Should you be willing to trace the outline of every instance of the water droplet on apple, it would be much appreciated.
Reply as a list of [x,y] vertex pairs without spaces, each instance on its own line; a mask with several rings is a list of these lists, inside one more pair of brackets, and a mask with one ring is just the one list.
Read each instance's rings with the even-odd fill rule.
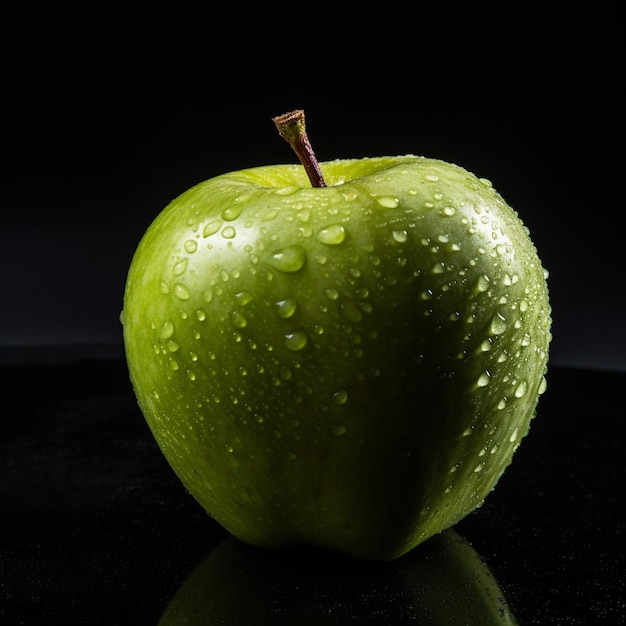
[[245,306],[251,302],[253,298],[253,297],[249,292],[243,291],[238,293],[234,295],[234,297],[238,304]]
[[337,245],[345,241],[346,233],[345,227],[340,223],[330,225],[319,230],[316,235],[316,239],[320,242],[327,245]]
[[300,330],[299,330],[286,334],[284,337],[285,341],[285,345],[289,350],[296,351],[302,350],[306,346],[308,342],[308,338],[305,332]]
[[178,362],[174,359],[171,359],[169,364],[171,370],[175,371],[179,370],[179,366]]
[[236,235],[236,231],[234,227],[232,226],[226,226],[221,232],[222,237],[226,239],[233,239]]
[[240,215],[242,211],[243,207],[242,205],[235,205],[228,207],[222,211],[221,216],[223,220],[230,221],[237,219]]
[[526,394],[528,385],[526,381],[521,381],[516,388],[514,394],[516,398],[520,398],[524,396]]
[[217,219],[209,222],[204,226],[202,233],[203,238],[206,238],[218,232],[222,225],[223,224],[222,220]]
[[486,373],[481,374],[477,380],[476,385],[478,387],[484,387],[488,385],[490,380],[490,376],[488,372],[484,372]]
[[295,244],[287,246],[276,251],[270,256],[270,262],[277,270],[284,272],[291,273],[299,271],[304,265],[306,261],[306,250],[300,245]]
[[195,381],[196,379],[196,374],[191,370],[187,370],[187,378],[191,381]]
[[505,332],[507,328],[507,323],[504,317],[500,313],[496,313],[491,322],[489,329],[491,333],[495,335],[499,335]]
[[490,279],[485,275],[480,275],[475,282],[474,289],[476,293],[480,293],[485,292],[489,289],[490,285]]
[[332,427],[332,433],[337,436],[341,436],[346,434],[348,428],[344,425],[336,425]]
[[345,405],[348,399],[348,395],[347,391],[343,390],[342,390],[335,392],[332,397],[334,403],[338,405]]
[[439,274],[443,273],[445,268],[444,263],[440,262],[439,262],[435,264],[434,264],[431,269],[431,274]]
[[174,295],[179,299],[183,301],[187,300],[191,297],[191,293],[187,287],[181,283],[176,283],[173,289]]
[[449,206],[442,209],[441,208],[440,215],[441,215],[445,217],[449,217],[454,216],[456,212],[455,208]]
[[159,338],[163,340],[167,340],[173,336],[175,328],[173,322],[168,320],[162,324],[159,334]]
[[231,322],[235,328],[245,328],[247,325],[247,319],[239,310],[235,310],[231,312]]
[[547,389],[547,380],[545,376],[543,376],[538,389],[538,394],[541,395],[545,393]]
[[190,254],[193,254],[197,249],[197,241],[193,239],[188,239],[190,240],[185,241],[184,246],[185,251]]
[[196,319],[199,321],[204,321],[206,318],[206,312],[202,309],[197,309],[195,313]]
[[397,198],[389,196],[381,196],[376,198],[377,203],[382,207],[387,208],[397,208],[399,204],[399,200]]
[[298,305],[296,300],[293,298],[286,298],[275,303],[279,317],[286,319],[291,317],[295,314]]
[[487,352],[491,350],[493,346],[493,340],[491,339],[486,339],[480,344],[479,348],[479,352]]
[[403,243],[407,241],[408,237],[408,234],[406,230],[395,230],[392,232],[392,236],[395,241],[399,243]]
[[518,430],[519,429],[515,428],[510,437],[509,440],[510,443],[514,443],[518,438]]
[[337,289],[332,288],[330,289],[326,289],[325,291],[325,295],[331,300],[336,301],[339,297],[339,293]]
[[180,347],[178,343],[172,340],[171,340],[167,342],[166,346],[168,351],[173,353],[174,352],[178,351]]
[[436,182],[439,181],[439,176],[431,174],[428,174],[424,176],[425,180],[432,182]]
[[476,473],[481,472],[485,464],[484,463],[480,463],[475,467],[473,471]]
[[176,263],[173,267],[173,273],[175,276],[179,276],[183,274],[186,270],[188,265],[188,258],[186,257]]

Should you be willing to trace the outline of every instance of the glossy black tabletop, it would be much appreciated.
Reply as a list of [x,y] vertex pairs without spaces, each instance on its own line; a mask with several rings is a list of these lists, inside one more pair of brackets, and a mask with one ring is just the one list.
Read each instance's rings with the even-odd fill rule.
[[[323,623],[440,623],[418,604],[440,597],[444,603],[469,592],[454,579],[437,575],[439,538],[390,564],[356,564],[312,550],[285,554],[249,548],[235,541],[199,508],[174,476],[155,443],[135,403],[123,360],[108,359],[0,366],[3,403],[0,448],[0,624],[79,624],[238,623],[280,624]],[[453,528],[455,540],[469,544],[490,573],[513,617],[501,623],[608,625],[626,624],[624,553],[624,457],[626,373],[552,368],[536,419],[510,467],[483,506]],[[200,611],[181,590],[191,578],[208,611]],[[435,569],[419,578],[407,576],[405,572],[426,562]],[[428,579],[428,591],[416,589]]]

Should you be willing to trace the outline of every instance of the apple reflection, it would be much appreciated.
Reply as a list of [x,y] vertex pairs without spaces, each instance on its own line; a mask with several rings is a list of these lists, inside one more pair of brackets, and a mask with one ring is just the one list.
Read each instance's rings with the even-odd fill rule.
[[508,604],[492,573],[472,546],[452,529],[435,536],[399,559],[385,563],[363,562],[316,550],[278,551],[253,548],[232,537],[219,544],[191,574],[174,596],[159,622],[159,626],[225,624],[317,624],[364,621],[371,624],[478,625],[517,624]]

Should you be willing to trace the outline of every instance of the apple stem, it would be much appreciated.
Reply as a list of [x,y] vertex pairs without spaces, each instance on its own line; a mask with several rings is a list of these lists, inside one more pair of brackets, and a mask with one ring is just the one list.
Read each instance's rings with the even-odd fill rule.
[[290,112],[277,116],[272,119],[277,128],[279,133],[290,145],[298,157],[306,172],[313,187],[327,187],[317,159],[311,145],[306,131],[304,110],[295,110]]

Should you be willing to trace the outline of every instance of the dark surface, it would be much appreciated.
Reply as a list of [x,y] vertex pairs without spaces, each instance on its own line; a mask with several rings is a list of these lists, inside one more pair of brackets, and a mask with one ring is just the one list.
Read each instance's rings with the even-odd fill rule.
[[[171,599],[196,566],[219,547],[223,554],[229,535],[201,511],[170,471],[135,404],[123,360],[108,360],[0,367],[3,402],[0,453],[0,624],[157,624]],[[624,555],[623,446],[625,432],[624,373],[551,368],[537,418],[510,467],[482,508],[467,516],[454,530],[472,545],[493,574],[520,625],[551,624],[611,625],[626,624]],[[363,577],[343,577],[342,608],[355,616],[384,615],[395,592],[400,602],[404,596],[393,589],[398,580],[380,569],[374,582],[357,589]],[[322,604],[323,613],[331,617],[338,611],[337,599],[323,592],[330,555],[304,554],[295,564],[298,594]],[[258,571],[276,571],[279,554],[253,551]],[[291,624],[285,607],[270,602],[269,609]],[[239,581],[236,565],[229,572],[226,560],[225,580]],[[277,578],[272,584],[280,597],[282,581]],[[245,603],[247,591],[243,586],[238,600]],[[402,614],[406,619],[412,609],[410,601]],[[301,603],[300,610],[306,617],[309,607]]]

